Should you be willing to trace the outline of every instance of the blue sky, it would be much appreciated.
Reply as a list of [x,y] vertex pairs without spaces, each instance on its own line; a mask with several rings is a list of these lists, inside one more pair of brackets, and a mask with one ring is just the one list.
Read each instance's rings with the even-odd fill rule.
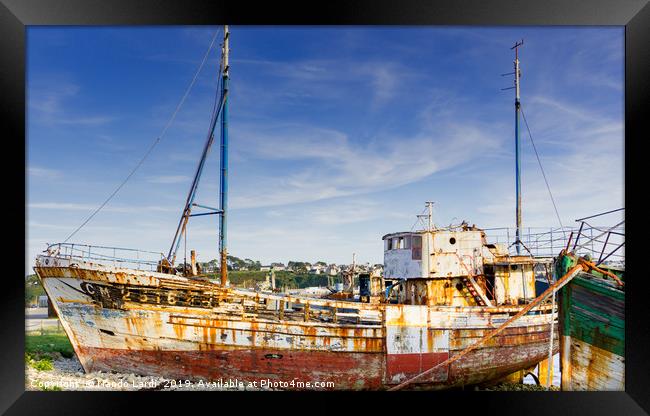
[[[464,219],[483,227],[514,226],[514,95],[511,77],[499,76],[512,70],[514,41],[525,39],[520,51],[522,104],[564,224],[572,225],[574,219],[623,206],[624,98],[624,32],[622,27],[246,27],[232,26],[231,35],[229,253],[266,262],[291,260],[349,262],[354,251],[361,262],[382,262],[382,234],[410,229],[426,200],[435,200],[434,221],[439,226]],[[122,181],[160,133],[181,98],[218,27],[31,27],[27,29],[27,270],[45,244],[64,240]],[[75,242],[168,251],[206,135],[218,76],[219,48],[215,47],[173,125],[144,164],[112,201],[73,238]],[[559,226],[526,131],[522,131],[523,226]],[[203,261],[217,257],[217,218],[212,216],[193,218],[187,241]],[[218,207],[218,147],[209,158],[196,201]]]

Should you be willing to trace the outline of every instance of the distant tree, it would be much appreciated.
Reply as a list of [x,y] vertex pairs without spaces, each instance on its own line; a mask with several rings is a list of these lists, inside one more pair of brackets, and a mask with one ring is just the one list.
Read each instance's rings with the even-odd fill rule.
[[25,282],[25,301],[26,305],[34,303],[38,301],[38,297],[46,294],[43,287],[40,282],[39,278],[34,274],[26,276]]
[[307,264],[304,262],[289,261],[288,264],[288,268],[293,271],[297,273],[306,272],[308,271]]

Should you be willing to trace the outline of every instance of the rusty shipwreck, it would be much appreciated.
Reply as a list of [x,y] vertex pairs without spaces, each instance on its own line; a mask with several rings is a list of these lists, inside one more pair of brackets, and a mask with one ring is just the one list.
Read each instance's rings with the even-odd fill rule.
[[625,390],[625,258],[621,251],[625,244],[624,220],[611,227],[596,226],[589,224],[623,210],[623,208],[576,220],[581,224],[578,230],[571,235],[565,249],[560,252],[555,265],[557,274],[561,275],[581,261],[588,258],[594,266],[583,271],[559,292],[559,315],[561,335],[560,349],[562,379],[561,384],[562,390],[578,390],[621,391]]
[[[388,389],[407,384],[414,388],[445,388],[490,382],[532,367],[558,349],[558,335],[554,304],[535,292],[534,265],[539,261],[530,255],[510,254],[507,246],[488,242],[484,231],[473,226],[438,228],[430,224],[422,230],[384,235],[384,276],[367,281],[360,299],[328,299],[235,288],[228,285],[226,237],[228,142],[227,126],[228,60],[228,32],[226,27],[221,60],[221,95],[212,119],[209,135],[168,255],[67,243],[52,244],[36,260],[36,270],[85,371],[120,371],[182,379],[259,381],[267,380],[291,383],[289,388],[305,388],[309,383],[324,382],[331,389]],[[221,281],[213,282],[197,277],[195,267],[175,267],[176,253],[190,216],[217,214],[220,220]],[[210,148],[219,115],[221,119],[221,198],[218,210],[194,203],[194,198],[205,159]],[[193,213],[195,207],[205,208],[207,212]],[[159,257],[145,262],[146,254]]]

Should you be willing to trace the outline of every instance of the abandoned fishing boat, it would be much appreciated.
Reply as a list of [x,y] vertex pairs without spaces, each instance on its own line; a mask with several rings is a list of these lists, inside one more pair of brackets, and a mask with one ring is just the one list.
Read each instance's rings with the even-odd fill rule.
[[[487,242],[484,231],[466,224],[456,227],[438,228],[431,224],[419,231],[393,233],[384,236],[384,277],[369,276],[360,299],[325,299],[235,288],[228,285],[226,237],[228,136],[227,132],[228,54],[229,33],[226,26],[222,50],[220,99],[212,118],[210,132],[168,255],[67,243],[54,244],[37,257],[35,268],[84,369],[157,375],[178,380],[225,380],[282,382],[281,388],[388,389],[406,386],[433,389],[486,383],[534,366],[559,347],[554,304],[545,300],[550,292],[535,294],[534,259],[531,255],[510,255],[507,246]],[[221,280],[215,283],[198,277],[193,255],[190,265],[175,266],[176,253],[190,216],[218,214],[221,263]],[[219,209],[205,207],[193,201],[219,115],[221,119],[221,194]],[[147,253],[159,256],[151,262],[142,259]],[[210,210],[203,213],[193,213],[194,206]],[[382,279],[390,283],[384,292]]]
[[[560,344],[561,382],[561,390],[596,390],[603,391],[612,390],[621,391],[625,389],[625,279],[624,256],[618,254],[625,243],[624,236],[623,221],[612,227],[595,227],[586,222],[623,209],[621,209],[577,220],[580,224],[572,248],[570,239],[565,250],[560,253],[556,262],[557,274],[562,275],[578,263],[579,259],[591,257],[596,268],[587,269],[579,274],[559,292],[559,313],[561,336]],[[593,237],[593,230],[597,235]]]

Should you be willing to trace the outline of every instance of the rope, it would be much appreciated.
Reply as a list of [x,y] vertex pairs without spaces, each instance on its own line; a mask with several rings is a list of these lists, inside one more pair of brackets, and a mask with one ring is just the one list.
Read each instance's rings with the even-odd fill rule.
[[562,232],[565,238],[566,237],[563,225],[555,202],[546,176],[540,158],[533,140],[532,134],[526,119],[523,109],[520,104],[520,108],[522,115],[523,119],[525,123],[536,157],[546,185],[548,191],[558,220],[560,224]]
[[548,352],[548,358],[546,379],[547,385],[547,390],[550,390],[552,385],[551,374],[551,369],[553,365],[553,354],[554,328],[555,313],[556,297],[556,293],[555,289],[552,293],[552,305],[550,323],[550,336]]
[[180,109],[184,103],[206,61],[209,54],[220,31],[216,31],[210,44],[194,76],[172,115],[164,127],[160,135],[155,140],[142,158],[135,167],[129,174],[109,196],[99,207],[94,210],[90,216],[63,241],[65,243],[71,238],[89,222],[119,191],[140,167],[155,147],[161,140],[175,119]]

